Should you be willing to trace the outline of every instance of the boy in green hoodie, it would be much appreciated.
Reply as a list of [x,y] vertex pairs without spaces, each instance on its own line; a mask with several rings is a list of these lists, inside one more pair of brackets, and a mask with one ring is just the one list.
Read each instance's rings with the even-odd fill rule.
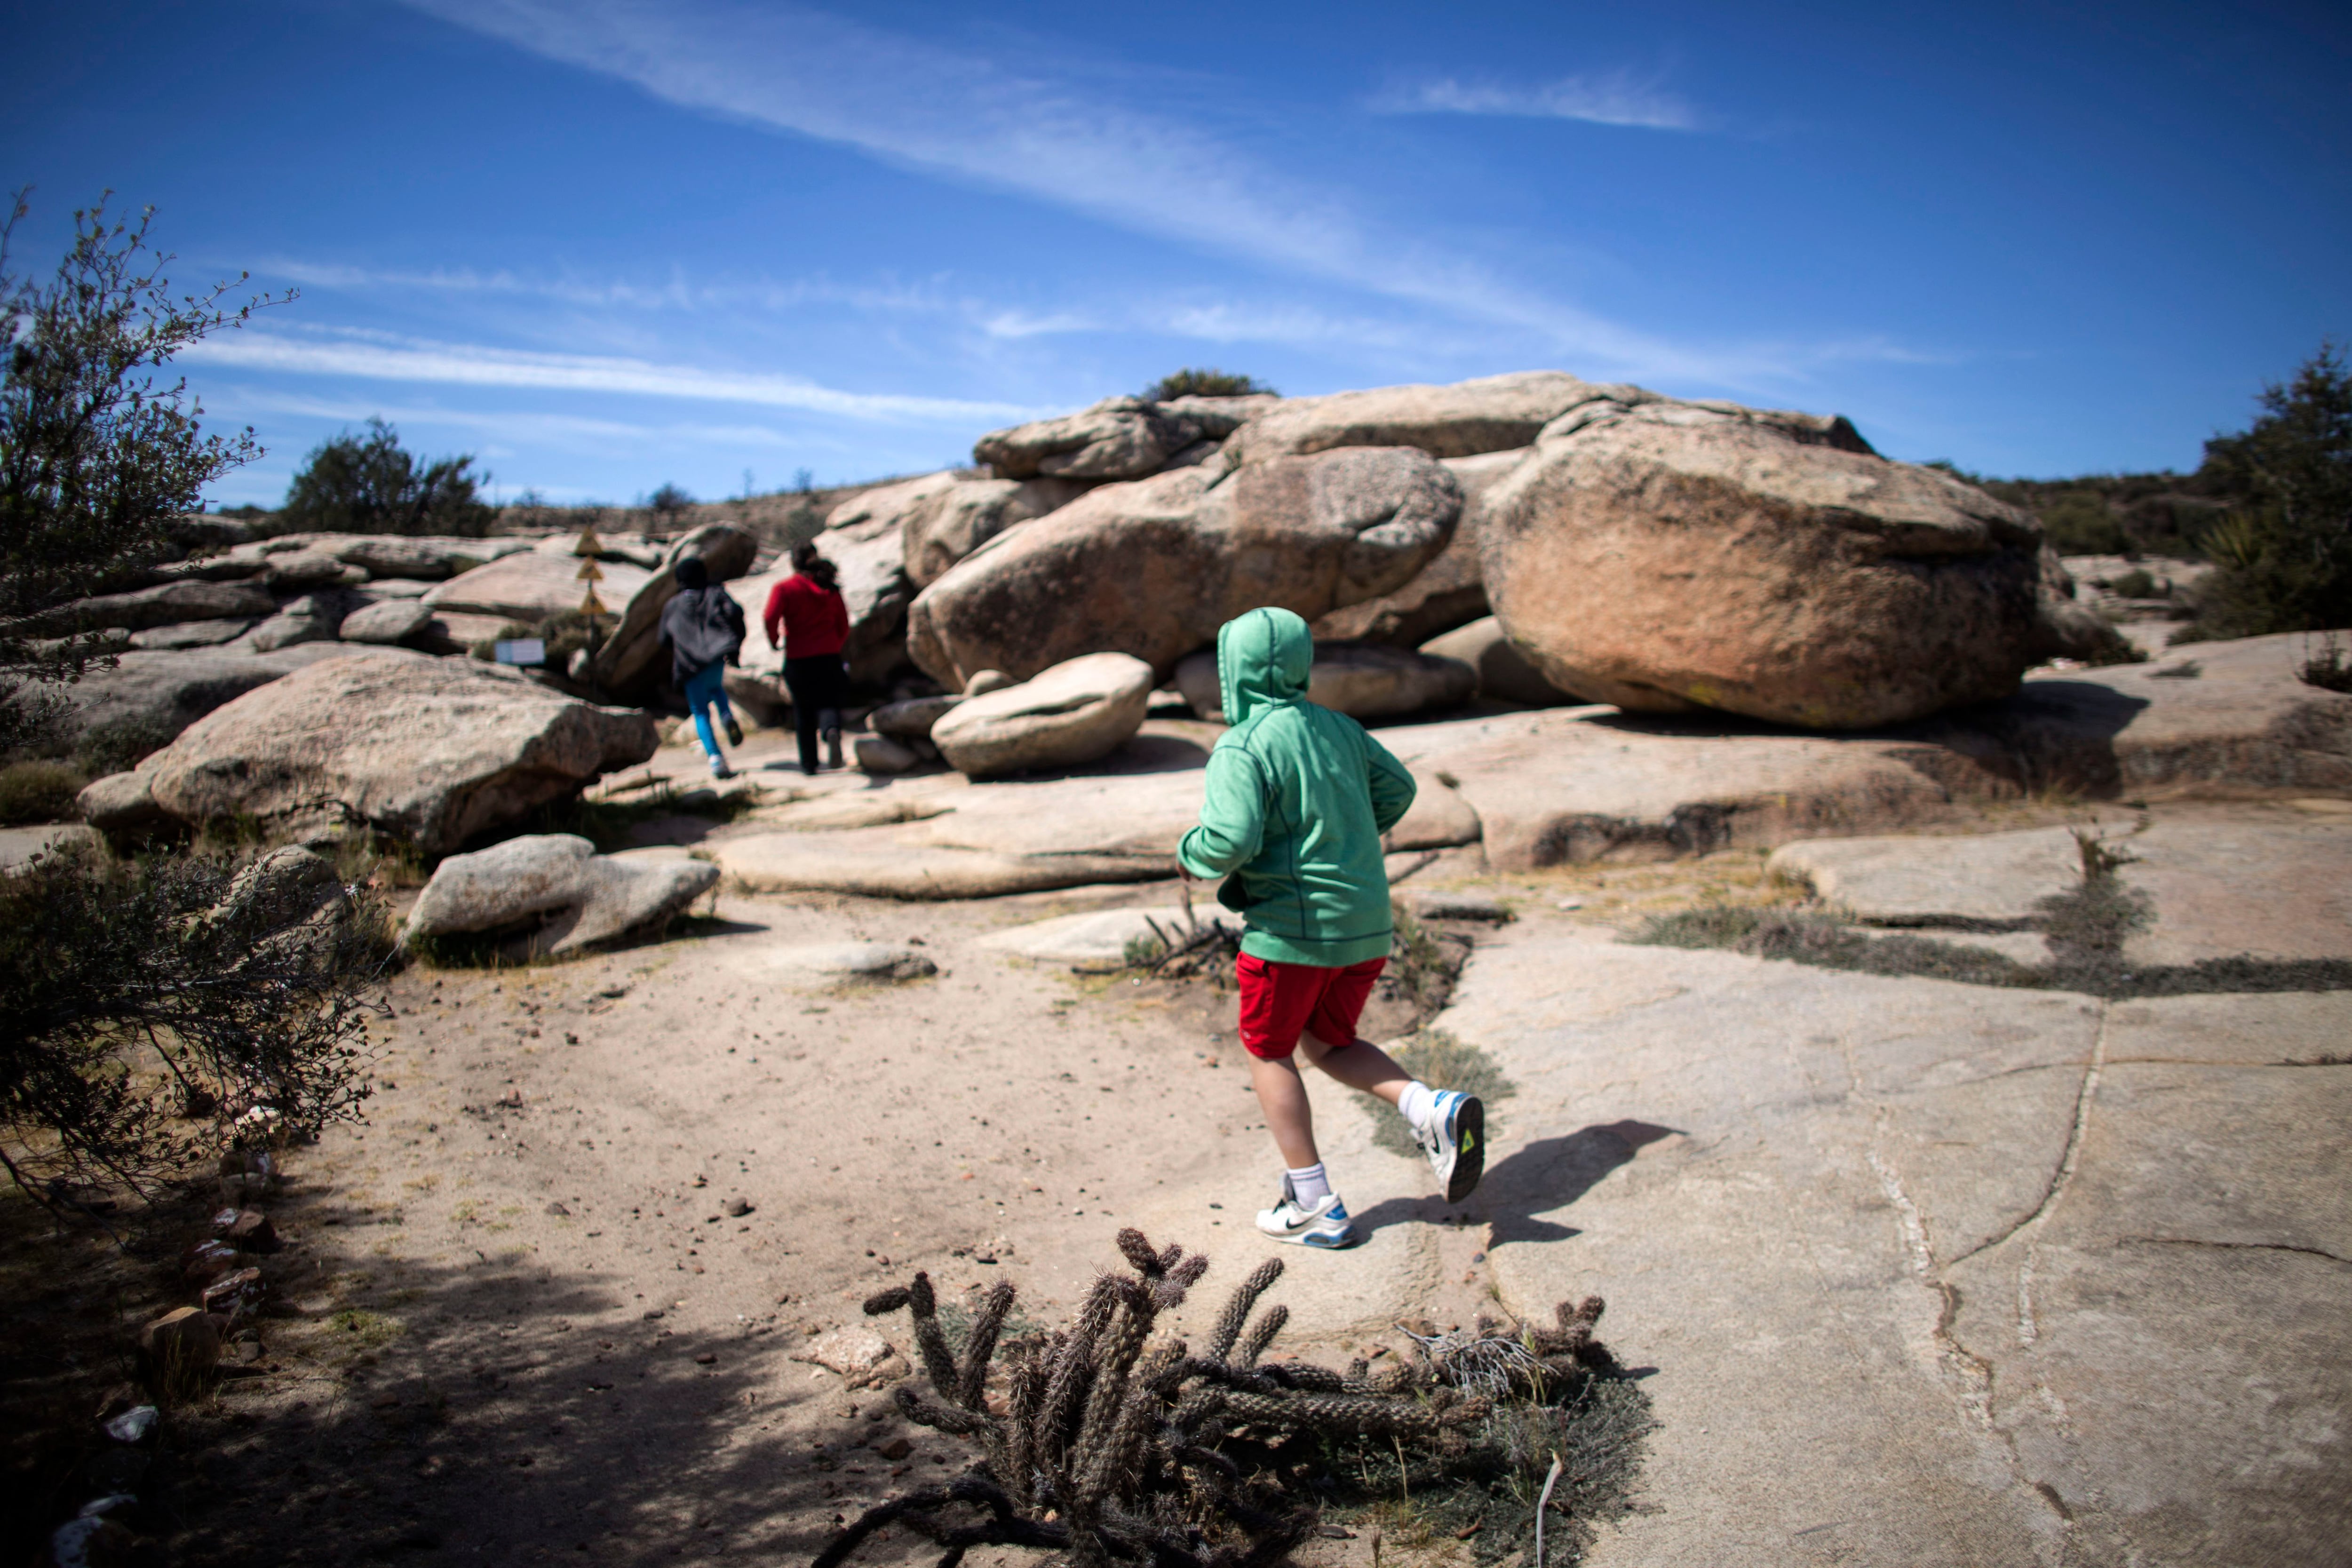
[[1244,915],[1246,929],[1237,966],[1241,1041],[1252,1058],[1253,1084],[1286,1167],[1278,1204],[1257,1215],[1260,1229],[1278,1241],[1321,1247],[1349,1247],[1357,1237],[1316,1151],[1309,1101],[1295,1059],[1301,1056],[1343,1084],[1375,1095],[1400,1109],[1453,1203],[1475,1189],[1484,1168],[1483,1107],[1474,1096],[1430,1089],[1355,1031],[1357,1022],[1392,944],[1392,927],[1381,835],[1403,816],[1416,792],[1411,773],[1352,719],[1306,700],[1314,645],[1307,624],[1292,611],[1255,608],[1220,628],[1217,647],[1222,700],[1229,726],[1209,759],[1201,823],[1182,838],[1178,858],[1190,874],[1226,878],[1219,900]]

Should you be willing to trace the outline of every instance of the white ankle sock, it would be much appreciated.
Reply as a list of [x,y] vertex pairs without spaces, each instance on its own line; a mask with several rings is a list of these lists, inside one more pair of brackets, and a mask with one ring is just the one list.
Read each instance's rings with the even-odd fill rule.
[[1418,1079],[1410,1082],[1400,1097],[1397,1107],[1411,1126],[1417,1131],[1424,1128],[1435,1107],[1437,1092]]
[[1331,1190],[1323,1163],[1318,1162],[1307,1167],[1286,1170],[1292,1194],[1302,1207],[1310,1208]]

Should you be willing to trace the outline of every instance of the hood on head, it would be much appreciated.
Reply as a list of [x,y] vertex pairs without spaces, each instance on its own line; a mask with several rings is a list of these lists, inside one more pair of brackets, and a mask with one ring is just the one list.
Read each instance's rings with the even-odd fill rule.
[[1293,611],[1274,607],[1260,607],[1247,612],[1221,626],[1217,645],[1221,700],[1227,724],[1237,725],[1263,708],[1303,699],[1307,689],[1315,648],[1307,624]]
[[709,581],[707,563],[700,556],[689,554],[677,559],[672,569],[675,581],[681,590],[692,591],[708,587]]

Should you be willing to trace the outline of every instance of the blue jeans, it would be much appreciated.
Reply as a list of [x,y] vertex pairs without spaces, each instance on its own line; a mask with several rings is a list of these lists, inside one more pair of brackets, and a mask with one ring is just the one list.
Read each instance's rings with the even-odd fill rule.
[[721,753],[709,710],[714,704],[721,722],[731,720],[731,709],[724,689],[725,660],[719,660],[705,668],[688,679],[683,689],[701,744],[708,757],[718,758]]

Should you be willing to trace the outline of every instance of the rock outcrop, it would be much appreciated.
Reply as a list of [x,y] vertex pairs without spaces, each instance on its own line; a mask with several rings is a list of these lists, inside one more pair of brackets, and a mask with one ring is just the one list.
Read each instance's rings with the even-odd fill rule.
[[1082,657],[1049,668],[1027,682],[965,700],[937,718],[929,735],[950,766],[972,778],[992,777],[1021,771],[1076,766],[1106,756],[1135,734],[1145,718],[1155,678],[1149,663],[1120,653],[1099,653]]
[[[619,624],[601,646],[590,666],[591,679],[607,693],[645,695],[668,679],[669,670],[660,653],[659,622],[662,612],[677,590],[672,568],[686,556],[698,556],[705,562],[711,583],[724,584],[749,573],[758,553],[758,542],[750,532],[728,523],[712,523],[695,530],[679,539],[667,553],[660,568],[643,579],[625,602]],[[755,612],[747,616],[747,626],[756,618]]]
[[124,767],[166,746],[193,722],[229,701],[320,659],[357,653],[406,657],[399,651],[313,641],[259,655],[229,648],[128,651],[110,667],[92,668],[77,682],[32,689],[54,693],[68,704],[63,736],[89,765]]
[[568,553],[548,553],[524,549],[452,578],[425,594],[423,601],[440,611],[501,616],[529,625],[579,607],[591,585],[606,606],[626,604],[650,578],[647,570],[618,561],[599,560],[602,579],[592,584],[577,580],[580,560]]
[[1576,406],[1615,395],[1638,395],[1636,389],[1588,383],[1562,371],[1530,371],[1481,378],[1446,385],[1408,384],[1285,400],[1248,423],[1228,447],[1228,460],[1239,465],[1349,447],[1411,446],[1437,458],[1460,458],[1527,447],[1548,423]]
[[909,616],[908,649],[916,663],[943,686],[961,690],[971,673],[991,668],[1022,679],[1083,654],[1110,649],[1129,654],[1165,672],[1184,654],[1213,641],[1219,625],[1249,608],[1272,604],[1313,618],[1402,586],[1450,541],[1461,506],[1461,489],[1448,470],[1421,452],[1392,447],[1353,449],[1260,462],[1223,479],[1193,466],[1133,483],[1105,486],[999,540],[926,588]]
[[80,600],[26,619],[21,630],[32,635],[64,636],[79,630],[123,628],[134,631],[176,623],[236,618],[250,620],[273,615],[278,607],[274,597],[258,583],[194,581],[169,582],[129,592]]
[[906,512],[901,527],[904,567],[911,584],[919,591],[1008,529],[1051,512],[1084,493],[1087,486],[1075,480],[1043,477],[1025,479],[960,479],[942,490],[929,492]]
[[1817,729],[1859,729],[2007,695],[2040,655],[2039,530],[2030,517],[1943,473],[1856,452],[1832,422],[1654,398],[1588,400],[1546,428],[1534,452],[1487,496],[1481,542],[1486,588],[1506,631],[1554,685],[1592,700],[1654,713],[1711,708]]
[[710,863],[674,854],[599,856],[589,840],[567,834],[520,837],[474,853],[451,856],[442,861],[409,915],[402,938],[407,946],[433,937],[502,931],[526,921],[541,921],[528,942],[533,952],[557,956],[646,931],[657,931],[716,885],[720,872]]
[[1157,472],[1198,442],[1219,440],[1281,400],[1266,395],[1229,398],[1189,397],[1157,403],[1132,396],[1109,397],[1073,415],[990,433],[974,445],[974,460],[991,466],[1000,478],[1017,479],[1044,476],[1079,480],[1136,479]]
[[1462,489],[1465,499],[1454,535],[1446,547],[1407,584],[1391,593],[1334,611],[1313,623],[1310,629],[1318,641],[1370,641],[1403,647],[1418,647],[1431,638],[1490,613],[1479,560],[1482,499],[1527,456],[1528,448],[1513,449],[1442,461]]
[[450,853],[477,833],[509,823],[605,771],[646,761],[658,747],[658,734],[650,714],[596,707],[562,695],[502,667],[347,648],[344,652],[244,695],[197,721],[144,767],[154,804],[180,822],[196,824],[250,816],[273,833],[319,835],[360,826],[406,841],[428,857]]

